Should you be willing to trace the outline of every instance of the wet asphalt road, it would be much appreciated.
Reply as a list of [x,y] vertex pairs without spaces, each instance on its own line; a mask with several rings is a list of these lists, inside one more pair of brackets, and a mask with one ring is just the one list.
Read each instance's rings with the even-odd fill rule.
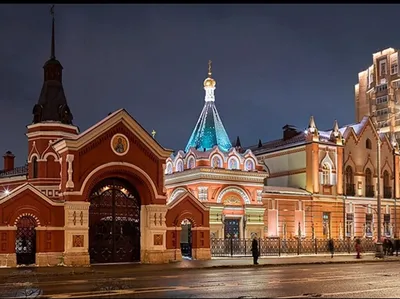
[[64,277],[41,277],[27,270],[9,278],[0,288],[0,297],[13,297],[17,296],[35,298],[39,295],[45,298],[301,298],[314,297],[341,298],[400,298],[399,267],[398,262],[383,263],[343,264],[284,266],[278,267],[251,267],[244,269],[223,269],[181,270],[177,269],[166,271],[143,271],[137,272],[119,271],[117,266],[111,266],[110,271],[104,271],[100,274],[92,274]]

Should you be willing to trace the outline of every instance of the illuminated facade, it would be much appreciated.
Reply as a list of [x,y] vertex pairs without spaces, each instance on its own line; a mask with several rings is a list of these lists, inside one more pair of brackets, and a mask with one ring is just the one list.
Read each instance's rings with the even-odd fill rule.
[[185,151],[179,151],[166,160],[165,183],[167,190],[168,202],[171,204],[183,194],[192,194],[200,202],[209,208],[210,214],[210,233],[212,237],[221,238],[227,237],[240,238],[264,235],[264,217],[265,209],[261,201],[264,182],[267,174],[258,163],[251,150],[242,151],[239,138],[233,148],[216,109],[214,92],[216,84],[215,80],[211,78],[211,66],[209,66],[209,77],[204,81],[205,97],[205,105],[189,141]]
[[[319,131],[312,116],[307,130],[303,131],[287,125],[283,129],[283,139],[262,143],[250,148],[257,157],[259,163],[265,165],[268,172],[268,178],[262,197],[267,211],[265,215],[266,236],[287,238],[294,237],[321,238],[367,237],[376,238],[377,226],[377,218],[376,201],[378,176],[381,181],[382,215],[382,231],[384,236],[399,235],[398,211],[396,199],[399,195],[399,159],[398,145],[396,141],[391,142],[385,134],[378,133],[370,117],[363,117],[359,123],[339,128],[336,121],[331,131]],[[377,168],[378,142],[380,147],[380,169]]]
[[373,54],[373,62],[371,66],[358,74],[359,82],[355,86],[355,103],[356,121],[359,122],[366,115],[372,116],[375,125],[381,132],[386,133],[394,132],[397,140],[400,140],[400,118],[398,106],[400,81],[399,70],[399,53],[397,49],[389,48]]
[[82,133],[72,122],[73,118],[63,87],[62,74],[63,68],[55,55],[54,16],[53,18],[51,56],[44,66],[44,83],[37,103],[33,109],[33,121],[27,128],[28,154],[26,166],[14,167],[14,155],[8,151],[4,156],[4,168],[0,173],[0,267],[12,267],[19,265],[30,265],[45,266],[58,265],[83,266],[95,263],[135,262],[150,263],[162,263],[180,259],[179,237],[177,231],[186,218],[192,219],[192,255],[197,258],[210,258],[209,209],[190,194],[184,194],[168,205],[164,180],[165,161],[173,152],[164,148],[151,136],[123,109],[115,111]]

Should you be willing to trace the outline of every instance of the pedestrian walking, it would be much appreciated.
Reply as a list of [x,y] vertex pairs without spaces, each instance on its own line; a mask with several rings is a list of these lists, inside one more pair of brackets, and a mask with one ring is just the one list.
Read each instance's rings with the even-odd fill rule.
[[251,249],[253,258],[253,263],[254,265],[258,265],[259,250],[258,246],[258,242],[256,238],[253,238],[252,245]]
[[357,255],[356,258],[359,259],[361,258],[361,240],[358,238],[357,238],[355,243],[355,247]]
[[334,252],[334,243],[333,239],[329,239],[328,244],[329,251],[331,254],[331,258],[333,258]]

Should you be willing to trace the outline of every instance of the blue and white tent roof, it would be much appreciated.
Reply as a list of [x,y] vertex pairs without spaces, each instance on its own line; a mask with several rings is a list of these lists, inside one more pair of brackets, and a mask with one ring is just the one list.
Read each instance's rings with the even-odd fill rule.
[[219,115],[215,103],[215,99],[214,92],[216,84],[215,80],[211,78],[211,64],[209,64],[209,75],[204,82],[205,96],[205,103],[196,125],[186,146],[185,151],[188,152],[190,148],[194,148],[200,151],[207,151],[217,146],[223,151],[228,152],[232,145]]

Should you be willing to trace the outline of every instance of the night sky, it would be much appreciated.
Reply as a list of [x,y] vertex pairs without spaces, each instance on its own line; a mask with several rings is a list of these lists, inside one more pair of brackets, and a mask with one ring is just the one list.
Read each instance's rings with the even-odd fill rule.
[[[265,141],[281,137],[282,125],[291,124],[303,128],[307,126],[310,115],[314,115],[319,129],[331,129],[335,117],[341,125],[354,122],[354,85],[357,81],[359,72],[367,68],[372,62],[372,53],[388,47],[399,48],[398,17],[400,6],[392,5],[103,5],[56,5],[56,56],[64,66],[63,80],[68,102],[74,116],[74,123],[83,131],[119,108],[125,108],[147,131],[156,130],[158,141],[165,147],[177,150],[185,147],[204,104],[203,80],[207,77],[207,63],[210,58],[213,62],[213,77],[217,81],[216,105],[231,141],[239,135],[243,145],[257,144],[259,138]],[[1,103],[0,154],[10,149],[17,156],[17,165],[25,164],[27,153],[26,125],[32,122],[32,108],[38,99],[43,80],[43,65],[50,55],[51,18],[49,5],[0,5],[0,99]]]

